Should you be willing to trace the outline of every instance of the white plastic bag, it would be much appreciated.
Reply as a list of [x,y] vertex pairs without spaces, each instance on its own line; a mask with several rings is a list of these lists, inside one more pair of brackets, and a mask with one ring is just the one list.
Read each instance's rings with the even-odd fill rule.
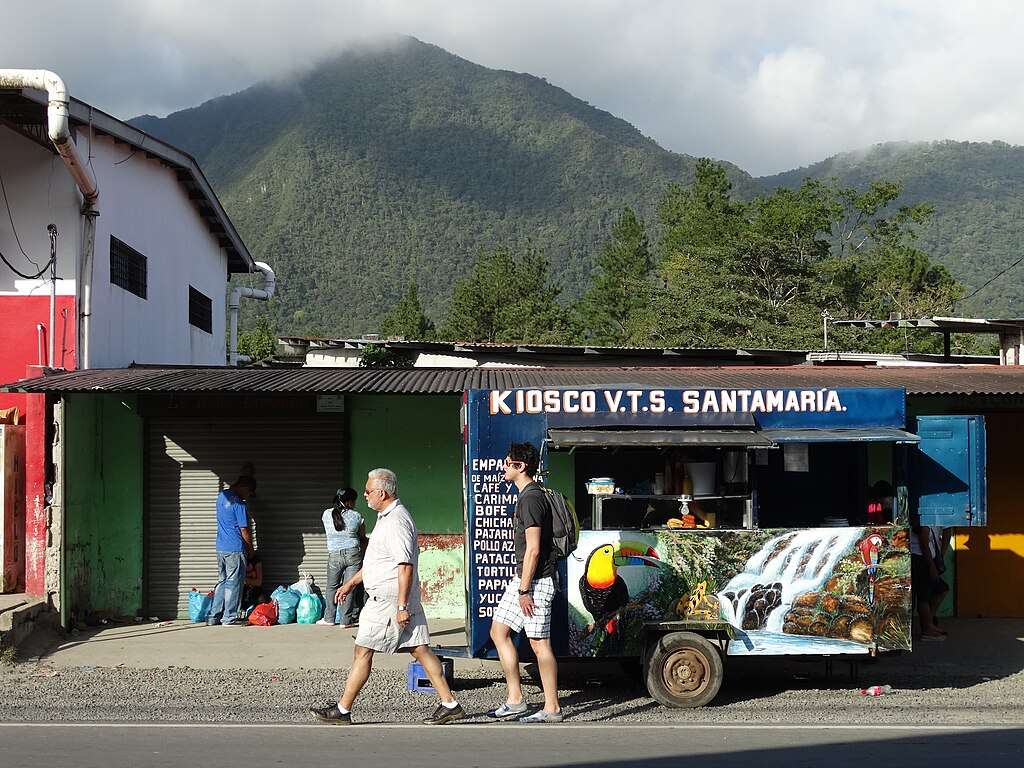
[[313,575],[303,571],[300,575],[300,579],[289,587],[290,590],[293,590],[301,594],[311,594],[314,581]]

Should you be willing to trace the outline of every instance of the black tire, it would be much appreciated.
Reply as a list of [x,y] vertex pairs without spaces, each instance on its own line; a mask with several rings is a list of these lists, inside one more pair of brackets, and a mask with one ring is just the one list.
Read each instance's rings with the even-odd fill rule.
[[662,636],[650,647],[645,660],[645,677],[648,693],[662,705],[675,708],[690,708],[703,706],[711,702],[719,692],[724,676],[723,662],[719,650],[704,637],[690,632],[674,632]]

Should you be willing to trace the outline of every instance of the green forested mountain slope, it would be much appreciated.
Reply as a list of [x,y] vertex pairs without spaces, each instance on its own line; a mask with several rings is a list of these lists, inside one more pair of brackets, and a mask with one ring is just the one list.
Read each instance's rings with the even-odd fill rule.
[[[252,252],[271,263],[281,278],[273,318],[280,331],[335,333],[375,330],[381,314],[398,299],[411,280],[417,281],[425,311],[439,319],[456,277],[467,273],[480,249],[497,245],[539,247],[551,261],[553,275],[569,296],[577,294],[613,221],[628,204],[651,222],[667,182],[692,180],[694,159],[666,151],[628,124],[533,76],[487,69],[415,40],[405,38],[389,49],[346,54],[322,65],[288,85],[263,84],[160,119],[144,115],[132,123],[195,154]],[[749,185],[749,177],[732,168],[737,183]]]
[[[142,116],[132,123],[195,154],[254,255],[272,264],[280,277],[278,299],[271,303],[273,325],[282,333],[354,333],[377,329],[381,316],[414,280],[426,313],[441,322],[455,279],[468,273],[480,249],[502,245],[518,251],[534,245],[550,259],[552,274],[567,298],[580,295],[611,226],[628,204],[645,220],[652,243],[658,240],[657,210],[668,182],[691,183],[695,158],[666,151],[627,123],[534,76],[484,68],[428,44],[407,37],[388,47],[346,53],[284,84],[265,83],[162,118]],[[880,177],[904,183],[903,204],[931,201],[937,213],[921,233],[921,245],[973,291],[1024,252],[1024,149],[1003,143],[885,144],[775,176],[753,179],[735,167],[728,168],[737,194],[745,197],[780,186],[797,186],[804,177],[831,178],[862,188]],[[956,309],[961,312],[1024,315],[1016,296],[1024,282],[1024,263]]]
[[[779,186],[797,187],[804,177],[828,179],[836,176],[843,185],[865,186],[871,179],[886,178],[904,183],[903,203],[910,204],[925,201],[935,205],[933,220],[921,230],[921,246],[936,260],[947,267],[966,287],[969,295],[1024,254],[1024,148],[1000,142],[976,143],[946,141],[927,143],[892,143],[879,145],[863,151],[838,155],[806,168],[755,180],[764,191]],[[957,312],[991,316],[1024,316],[1024,298],[1020,297],[1024,280],[1024,262],[957,307]]]

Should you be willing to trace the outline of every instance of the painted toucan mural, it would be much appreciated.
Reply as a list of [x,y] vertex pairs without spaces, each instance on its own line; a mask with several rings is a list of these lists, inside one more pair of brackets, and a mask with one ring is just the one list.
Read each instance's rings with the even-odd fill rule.
[[618,572],[618,567],[624,565],[642,565],[654,567],[660,565],[660,559],[655,549],[642,543],[620,542],[603,544],[592,550],[587,557],[579,585],[582,606],[593,616],[593,622],[588,628],[588,633],[602,628],[609,637],[617,635],[620,610],[628,604],[630,596],[626,582]]

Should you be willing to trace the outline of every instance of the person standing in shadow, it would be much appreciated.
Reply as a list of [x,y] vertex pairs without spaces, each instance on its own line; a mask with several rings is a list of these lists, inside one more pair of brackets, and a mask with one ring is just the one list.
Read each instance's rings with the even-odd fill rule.
[[341,614],[340,628],[350,628],[357,625],[362,603],[362,588],[358,587],[348,594],[340,604],[335,605],[335,594],[341,584],[348,582],[361,567],[367,539],[364,518],[355,508],[357,493],[355,489],[348,487],[335,492],[333,506],[323,511],[322,520],[326,536],[328,555],[324,616],[318,621],[318,625],[334,626],[337,622],[337,614]]
[[221,491],[217,498],[216,511],[217,529],[216,548],[218,567],[218,582],[215,588],[213,601],[207,620],[207,625],[242,626],[247,625],[239,616],[247,558],[254,554],[246,500],[255,493],[256,481],[251,475],[242,475],[227,489]]

